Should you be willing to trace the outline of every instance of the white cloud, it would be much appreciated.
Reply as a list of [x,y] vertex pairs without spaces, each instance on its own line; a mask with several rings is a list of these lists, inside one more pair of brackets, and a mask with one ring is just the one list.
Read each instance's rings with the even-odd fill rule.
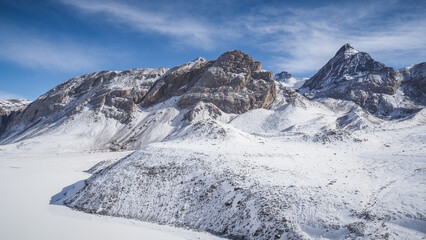
[[132,28],[145,33],[153,32],[172,37],[181,43],[192,46],[208,50],[214,47],[216,38],[220,38],[220,35],[233,34],[231,33],[227,33],[215,27],[210,26],[200,20],[195,18],[178,16],[168,12],[151,10],[145,10],[137,7],[124,4],[124,3],[108,1],[88,1],[72,0],[74,1],[63,0],[64,3],[74,6],[81,10],[91,13],[101,13],[107,19],[113,22],[124,24]]
[[82,71],[95,69],[102,65],[103,61],[101,51],[95,50],[89,46],[80,45],[69,41],[58,41],[50,39],[46,39],[32,34],[19,32],[9,29],[0,26],[0,35],[2,36],[0,39],[0,58],[17,63],[23,66],[33,68],[40,68],[52,71]]
[[315,71],[325,64],[343,44],[350,43],[357,49],[371,53],[373,57],[387,64],[399,65],[417,63],[414,61],[423,61],[426,55],[426,15],[422,14],[397,12],[389,20],[384,16],[392,10],[382,4],[373,3],[369,5],[330,6],[313,9],[286,9],[281,11],[277,9],[264,9],[268,14],[267,18],[255,16],[242,17],[242,21],[250,32],[258,34],[256,42],[273,55],[268,65],[272,66],[277,71],[285,70],[297,74],[304,74]]
[[[167,4],[168,8],[154,9],[153,5],[147,6],[139,4],[131,5],[119,1],[79,0],[59,0],[84,13],[105,19],[112,23],[143,33],[154,33],[169,37],[172,44],[182,44],[186,48],[208,50],[223,49],[229,47],[254,49],[270,55],[263,59],[264,65],[274,71],[286,70],[299,76],[307,77],[326,63],[343,44],[350,43],[359,50],[369,52],[376,59],[390,66],[398,66],[420,62],[426,57],[426,15],[419,12],[405,12],[400,9],[402,3],[397,1],[386,4],[373,2],[369,4],[345,3],[336,6],[330,5],[317,8],[291,8],[284,6],[253,7],[250,11],[231,11],[216,18],[203,12],[199,13],[180,2],[173,4]],[[72,42],[63,42],[32,36],[28,34],[9,35],[5,32],[1,32],[0,43],[0,57],[26,66],[67,71],[99,68],[106,61],[105,52],[93,46],[86,46]],[[234,2],[229,8],[236,7],[243,3]],[[221,8],[212,3],[211,7]]]

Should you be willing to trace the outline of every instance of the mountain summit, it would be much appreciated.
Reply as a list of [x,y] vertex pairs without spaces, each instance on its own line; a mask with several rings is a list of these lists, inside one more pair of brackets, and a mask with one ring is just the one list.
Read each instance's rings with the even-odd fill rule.
[[348,55],[359,53],[359,51],[354,49],[349,43],[347,43],[341,47],[336,53],[335,56],[345,54],[346,56],[350,56]]
[[[339,49],[334,57],[330,60],[312,77],[304,83],[299,92],[311,99],[330,98],[350,100],[354,102],[373,114],[382,118],[402,118],[420,110],[423,106],[419,106],[420,100],[419,93],[415,96],[408,93],[418,91],[409,86],[400,86],[411,81],[412,75],[405,70],[405,74],[374,60],[368,53],[355,50],[350,44],[346,44]],[[424,78],[415,80],[425,82]]]

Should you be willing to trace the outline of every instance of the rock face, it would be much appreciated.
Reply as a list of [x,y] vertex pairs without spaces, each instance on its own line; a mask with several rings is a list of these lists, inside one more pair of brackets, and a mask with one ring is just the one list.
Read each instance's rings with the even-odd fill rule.
[[261,63],[253,60],[250,56],[238,50],[226,52],[215,61],[206,62],[197,66],[188,71],[179,71],[160,80],[142,103],[143,106],[149,106],[154,104],[160,100],[166,100],[173,96],[183,95],[178,104],[179,107],[184,108],[192,107],[200,101],[213,104],[226,113],[242,113],[251,109],[268,107],[274,100],[276,96],[275,86],[271,72],[261,70]]
[[[420,80],[424,75],[420,74],[424,65],[415,68],[416,75],[415,80],[407,80],[412,78],[413,71],[405,70],[403,74],[381,63],[376,61],[367,53],[356,50],[346,43],[328,63],[321,68],[315,75],[304,83],[299,92],[311,99],[317,99],[326,97],[349,100],[354,102],[373,114],[380,117],[389,119],[405,117],[420,110],[423,106],[418,106],[419,101],[413,101],[412,97],[418,97],[421,91],[411,89],[420,87],[419,83],[425,80]],[[403,82],[406,82],[404,87],[400,88]],[[405,91],[410,93],[406,96]]]
[[145,96],[156,80],[168,70],[163,68],[161,69],[136,69],[119,72],[113,71],[104,71],[92,73],[71,79],[59,85],[43,95],[30,104],[21,112],[11,119],[1,136],[3,139],[9,136],[18,135],[30,129],[41,130],[50,124],[59,124],[63,121],[79,113],[83,112],[85,108],[89,108],[92,112],[124,122],[128,121],[131,117],[131,112],[139,99]]
[[[203,58],[199,58],[191,62],[169,69],[164,68],[154,69],[135,69],[123,71],[104,71],[92,73],[71,79],[59,85],[37,99],[24,110],[9,118],[6,125],[2,123],[0,134],[0,142],[7,143],[21,140],[25,132],[32,132],[27,137],[35,136],[52,126],[57,127],[67,121],[71,121],[79,114],[90,112],[95,120],[101,118],[112,119],[123,125],[139,125],[143,117],[146,121],[137,130],[133,129],[131,134],[142,138],[135,131],[143,132],[158,120],[158,114],[148,121],[146,116],[155,113],[149,109],[154,109],[156,105],[163,103],[162,108],[167,109],[167,121],[172,121],[176,117],[184,114],[191,108],[200,102],[213,104],[210,109],[216,108],[226,113],[242,113],[251,109],[268,107],[274,100],[276,96],[276,91],[272,73],[261,69],[261,64],[248,55],[238,50],[233,50],[225,53],[216,60],[208,61]],[[129,140],[129,134],[122,133],[120,137]],[[122,141],[115,139],[114,143]],[[179,125],[176,121],[172,124]],[[170,101],[173,97],[174,101]]]
[[426,62],[421,63],[413,65],[409,67],[403,69],[397,70],[401,75],[403,80],[401,86],[401,88],[403,91],[414,103],[425,106],[426,104]]
[[4,131],[11,119],[12,119],[22,111],[30,102],[29,100],[21,99],[11,99],[7,100],[0,100],[0,134]]

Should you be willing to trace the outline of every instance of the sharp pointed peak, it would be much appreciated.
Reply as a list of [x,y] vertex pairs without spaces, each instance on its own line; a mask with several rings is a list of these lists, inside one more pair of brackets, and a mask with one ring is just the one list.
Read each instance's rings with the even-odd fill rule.
[[342,48],[349,49],[354,49],[351,45],[350,43],[347,43],[343,45]]
[[348,43],[347,43],[343,45],[337,52],[335,56],[341,55],[342,54],[349,53],[354,54],[359,52],[359,51],[355,49]]

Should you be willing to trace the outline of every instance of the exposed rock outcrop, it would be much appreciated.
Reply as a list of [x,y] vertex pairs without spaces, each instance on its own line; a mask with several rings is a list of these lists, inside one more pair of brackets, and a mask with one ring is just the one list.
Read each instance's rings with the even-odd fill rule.
[[398,70],[403,80],[402,81],[401,88],[403,91],[414,103],[425,106],[426,104],[426,62],[421,63],[413,65],[409,67]]
[[121,122],[129,121],[131,117],[131,113],[137,101],[145,96],[156,80],[168,70],[164,68],[159,69],[133,69],[120,72],[114,71],[103,71],[88,74],[71,79],[59,85],[43,95],[30,104],[21,112],[12,118],[1,135],[2,139],[15,136],[25,132],[31,128],[34,132],[43,131],[43,128],[50,125],[59,125],[64,121],[81,112],[85,109],[89,109],[95,113],[99,113],[103,114],[107,117],[115,119]]
[[272,72],[261,70],[261,63],[253,60],[250,56],[238,50],[227,52],[214,61],[202,63],[188,71],[177,71],[163,78],[155,85],[153,89],[142,103],[143,106],[149,106],[174,96],[182,96],[178,103],[178,107],[185,108],[192,107],[200,101],[213,104],[226,113],[242,113],[251,109],[268,107],[274,100],[276,96],[276,92]]
[[12,119],[27,107],[27,106],[31,101],[24,99],[11,99],[7,100],[0,100],[0,137],[1,135],[8,125],[11,119]]

